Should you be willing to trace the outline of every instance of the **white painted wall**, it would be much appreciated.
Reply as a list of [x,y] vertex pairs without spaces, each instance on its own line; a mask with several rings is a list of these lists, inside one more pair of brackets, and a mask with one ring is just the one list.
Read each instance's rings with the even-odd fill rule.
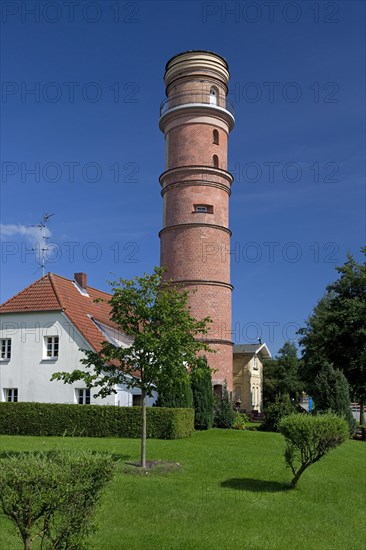
[[[50,381],[52,374],[59,371],[71,372],[76,369],[83,369],[80,359],[85,355],[79,348],[88,349],[91,348],[62,312],[35,312],[31,313],[7,313],[1,314],[0,330],[0,338],[11,338],[11,360],[0,360],[0,400],[4,401],[4,388],[18,388],[18,401],[27,402],[68,403],[76,403],[76,396],[75,389],[83,387],[84,383],[65,384],[61,381]],[[141,393],[139,389],[129,389],[125,386],[117,386],[118,393],[104,398],[95,399],[92,394],[97,392],[91,388],[91,404],[115,405],[126,406],[132,405],[132,395]],[[59,355],[57,359],[47,359],[45,353],[44,336],[59,336]],[[154,399],[149,399],[149,405],[153,403]]]

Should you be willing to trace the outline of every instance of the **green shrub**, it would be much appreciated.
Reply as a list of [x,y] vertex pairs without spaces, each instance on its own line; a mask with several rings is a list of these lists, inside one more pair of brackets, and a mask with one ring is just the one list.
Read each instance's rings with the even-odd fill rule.
[[[141,407],[127,407],[88,405],[75,405],[19,402],[15,403],[5,403],[0,403],[0,433],[10,435],[71,436],[104,437],[120,437],[141,438],[142,415]],[[171,439],[177,439],[191,435],[194,430],[194,409],[149,408],[147,410],[147,434],[148,438]]]
[[232,426],[233,429],[241,430],[245,430],[247,422],[249,422],[249,419],[247,415],[243,413],[237,412],[235,412],[234,418]]
[[279,424],[279,430],[286,440],[285,460],[287,465],[290,467],[294,477],[291,482],[291,487],[295,488],[298,481],[303,472],[312,464],[320,460],[325,454],[345,441],[349,436],[349,431],[347,421],[332,413],[328,413],[313,416],[306,414],[292,414],[283,418]]
[[56,550],[65,548],[79,550],[88,548],[86,537],[95,529],[91,520],[102,491],[113,477],[115,463],[110,455],[102,454],[94,454],[90,452],[54,451],[50,453],[20,453],[0,461],[0,507],[4,515],[15,523],[26,550],[31,550],[34,541],[40,542],[40,547]]
[[276,401],[266,406],[264,412],[265,416],[263,424],[261,426],[261,430],[268,431],[279,432],[279,424],[282,418],[297,411],[292,403],[288,395],[276,398]]
[[195,414],[195,430],[205,430],[211,428],[213,424],[214,412],[214,395],[212,385],[212,381],[211,370],[207,363],[206,357],[199,358],[198,366],[191,371],[191,386],[193,395]]
[[226,383],[223,388],[222,397],[216,399],[215,411],[214,422],[214,426],[220,428],[231,428],[233,423],[234,417],[234,411],[231,403],[229,397],[226,385]]

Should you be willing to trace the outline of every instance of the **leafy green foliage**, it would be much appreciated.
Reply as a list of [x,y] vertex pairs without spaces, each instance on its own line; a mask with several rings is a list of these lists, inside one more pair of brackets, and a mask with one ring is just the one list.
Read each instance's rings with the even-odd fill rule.
[[164,280],[162,268],[155,268],[153,274],[135,278],[131,280],[122,279],[109,283],[112,287],[112,297],[108,302],[111,307],[111,320],[118,325],[122,332],[134,339],[131,345],[125,348],[116,346],[105,341],[100,352],[84,350],[87,357],[81,361],[89,371],[79,371],[55,373],[52,378],[67,383],[84,380],[87,387],[102,388],[94,395],[102,397],[115,393],[115,384],[125,384],[129,387],[137,387],[150,397],[160,379],[169,376],[175,379],[181,377],[183,365],[190,368],[195,365],[197,360],[196,353],[203,349],[210,349],[207,344],[196,339],[206,334],[208,318],[197,321],[190,316],[187,306],[189,292],[180,290],[170,282]]
[[222,390],[222,394],[221,398],[216,398],[215,410],[214,421],[214,426],[220,428],[224,428],[228,429],[231,428],[234,420],[234,410],[229,398],[226,383]]
[[[339,279],[332,284],[327,286],[325,294],[315,307],[313,312],[306,322],[306,326],[298,331],[302,335],[300,342],[304,349],[304,376],[311,394],[313,390],[313,383],[316,375],[326,361],[335,368],[343,371],[351,387],[354,398],[360,402],[361,408],[361,417],[366,396],[366,263],[360,264],[356,262],[352,255],[348,254],[345,264],[337,268]],[[366,254],[366,247],[361,251]]]
[[207,357],[200,357],[196,367],[194,367],[191,373],[191,386],[193,395],[195,414],[195,430],[205,430],[211,428],[213,424],[214,412],[214,397],[212,385],[212,379],[211,370],[207,363]]
[[301,394],[303,388],[303,384],[300,379],[300,362],[297,356],[297,349],[295,343],[286,342],[283,347],[279,350],[278,356],[274,359],[265,361],[263,372],[263,397],[264,405],[275,402],[276,398],[280,398],[286,394],[297,402]]
[[88,388],[97,388],[96,396],[104,397],[116,392],[116,384],[125,384],[129,387],[139,387],[142,395],[141,462],[142,467],[146,467],[146,396],[150,396],[160,382],[164,383],[167,379],[179,381],[185,369],[191,369],[197,362],[197,353],[201,350],[211,351],[207,343],[201,340],[207,332],[208,317],[199,321],[191,317],[188,305],[188,292],[178,288],[172,281],[165,280],[163,268],[155,268],[153,274],[135,278],[131,280],[121,279],[110,283],[112,290],[112,297],[108,302],[111,308],[111,320],[116,323],[121,331],[131,337],[131,345],[127,347],[115,347],[112,343],[104,341],[100,352],[84,350],[86,358],[81,361],[87,370],[76,370],[71,373],[65,372],[55,373],[52,378],[67,383],[83,380]]
[[329,363],[325,363],[322,368],[318,373],[315,378],[313,386],[313,395],[316,407],[316,412],[324,412],[331,411],[346,419],[351,433],[355,432],[354,431],[356,423],[351,411],[351,402],[349,392],[349,385],[345,376],[339,369],[334,369]]
[[345,441],[349,436],[349,429],[346,421],[333,413],[329,413],[314,416],[306,414],[292,414],[282,419],[279,425],[279,430],[286,440],[285,458],[286,464],[290,467],[294,477],[291,482],[291,487],[295,488],[300,477],[305,470],[312,464],[320,460],[325,454]]
[[86,451],[79,452],[65,451],[53,451],[49,453],[22,453],[1,460],[0,477],[0,505],[2,513],[15,523],[26,550],[31,550],[34,541],[40,541],[41,548],[79,550],[88,548],[86,537],[93,531],[94,527],[91,521],[102,491],[112,479],[115,467],[115,463],[110,455],[96,454]]
[[[103,437],[125,437],[136,438],[141,437],[141,428],[142,422],[141,407],[120,407],[110,406],[31,403],[22,402],[16,403],[5,403],[0,403],[0,433],[11,435],[30,435],[59,436],[63,435],[74,436]],[[194,430],[194,411],[190,409],[171,409],[148,407],[147,412],[147,438],[174,439],[190,436]]]
[[271,403],[265,407],[264,411],[265,417],[263,424],[261,425],[261,429],[265,431],[279,432],[279,424],[282,418],[296,412],[296,407],[292,402],[289,396],[285,394],[284,396],[276,398],[274,403]]
[[241,430],[245,430],[247,426],[246,426],[249,421],[249,417],[246,414],[236,411],[234,415],[234,419],[232,424],[232,428],[234,429]]

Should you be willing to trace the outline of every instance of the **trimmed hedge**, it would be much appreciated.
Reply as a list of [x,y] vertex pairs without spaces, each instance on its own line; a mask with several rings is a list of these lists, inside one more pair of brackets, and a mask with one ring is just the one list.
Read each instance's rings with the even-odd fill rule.
[[[31,402],[5,402],[0,404],[0,434],[13,435],[64,436],[107,437],[141,438],[142,417],[141,407],[119,407],[115,406],[52,404]],[[194,409],[155,408],[147,407],[147,438],[177,439],[189,436],[194,432]]]

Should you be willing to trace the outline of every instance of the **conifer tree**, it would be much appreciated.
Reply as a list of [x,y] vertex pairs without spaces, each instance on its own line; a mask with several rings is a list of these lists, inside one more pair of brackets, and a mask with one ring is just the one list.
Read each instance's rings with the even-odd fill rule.
[[182,373],[177,378],[163,379],[157,385],[158,398],[155,405],[159,407],[178,408],[193,408],[193,398],[189,375],[182,367]]
[[325,362],[322,368],[316,376],[313,385],[313,395],[316,407],[316,412],[325,412],[330,411],[344,417],[348,423],[351,433],[354,429],[355,421],[351,412],[351,401],[349,391],[349,385],[345,376],[339,369],[334,369],[331,364]]
[[213,392],[211,370],[207,363],[207,358],[204,356],[199,358],[197,365],[191,372],[191,383],[195,412],[195,430],[205,430],[211,428],[213,424],[214,412],[214,396]]
[[231,401],[230,401],[226,383],[225,383],[223,387],[222,394],[221,398],[217,398],[216,406],[215,408],[214,425],[219,428],[231,428],[234,420],[234,412]]

